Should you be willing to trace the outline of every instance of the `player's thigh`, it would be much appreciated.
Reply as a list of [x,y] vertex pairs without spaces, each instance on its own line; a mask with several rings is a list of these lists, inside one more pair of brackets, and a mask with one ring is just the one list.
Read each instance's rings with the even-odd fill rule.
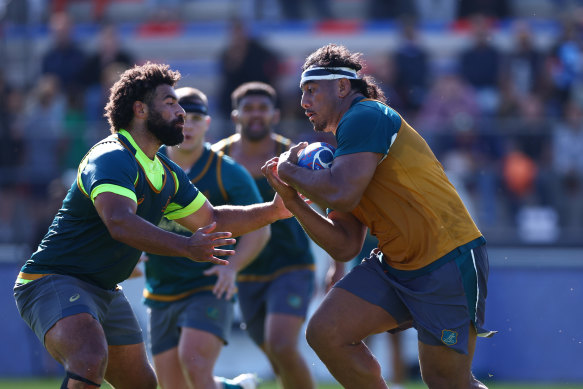
[[188,384],[183,374],[182,367],[178,355],[178,347],[174,347],[153,356],[154,365],[159,384],[162,389],[181,388],[189,388]]
[[385,332],[398,326],[396,319],[384,309],[344,289],[336,287],[329,292],[311,318],[308,325],[308,334],[317,337],[325,337],[329,341],[340,344],[361,340],[372,334]]
[[436,387],[465,388],[469,387],[472,381],[471,366],[476,340],[476,332],[472,324],[470,325],[468,344],[468,354],[462,353],[444,345],[432,345],[421,342],[418,342],[420,367],[422,376],[424,380],[429,387]]
[[58,361],[68,368],[76,368],[71,365],[72,361],[79,360],[85,357],[84,363],[97,364],[103,363],[103,368],[107,359],[107,344],[104,332],[99,322],[87,313],[81,313],[65,317],[57,321],[45,334],[45,346],[48,352]]
[[196,369],[205,369],[211,372],[224,344],[224,341],[216,335],[207,331],[194,328],[182,327],[178,351],[179,358],[183,365],[190,364]]
[[155,374],[148,360],[145,346],[143,342],[136,344],[109,346],[109,352],[108,363],[105,378],[109,382],[117,389],[146,388],[156,388],[157,383]]
[[265,325],[265,341],[272,349],[275,347],[280,347],[283,349],[296,346],[299,335],[305,320],[303,316],[298,316],[289,314],[277,313],[267,314]]

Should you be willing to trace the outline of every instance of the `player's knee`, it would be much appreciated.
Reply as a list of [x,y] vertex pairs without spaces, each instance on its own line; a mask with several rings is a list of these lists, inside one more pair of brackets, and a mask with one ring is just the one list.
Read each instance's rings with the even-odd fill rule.
[[70,357],[65,363],[67,371],[75,372],[82,377],[85,377],[93,381],[100,381],[103,379],[107,365],[107,350],[101,350],[98,348],[91,352],[80,352],[75,355]]
[[325,347],[331,344],[331,331],[329,327],[328,327],[316,317],[312,317],[312,318],[308,323],[306,330],[306,339],[311,348],[316,351]]
[[190,377],[200,377],[211,374],[213,368],[213,364],[209,359],[197,354],[180,352],[179,355],[179,360],[181,367],[183,371],[187,372]]
[[274,359],[279,360],[295,356],[296,352],[296,343],[295,339],[290,339],[286,337],[280,337],[282,336],[269,339],[267,339],[264,345],[266,352]]

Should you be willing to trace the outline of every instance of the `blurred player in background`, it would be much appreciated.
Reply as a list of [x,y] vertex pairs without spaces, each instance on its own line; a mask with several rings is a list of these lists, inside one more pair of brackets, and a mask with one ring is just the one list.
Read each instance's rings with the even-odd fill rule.
[[[488,336],[493,333],[483,329],[488,265],[485,241],[428,145],[398,113],[385,104],[382,92],[371,77],[358,74],[363,66],[359,53],[351,53],[345,47],[329,44],[310,54],[304,64],[300,85],[302,90],[301,104],[315,130],[335,134],[338,146],[332,168],[314,171],[296,166],[297,152],[306,146],[304,142],[266,163],[262,170],[313,240],[338,261],[349,261],[361,251],[368,227],[379,242],[378,247],[334,286],[309,321],[306,335],[308,342],[338,381],[346,388],[361,389],[387,388],[379,364],[363,341],[368,335],[388,331],[397,331],[413,326],[417,329],[420,367],[423,380],[431,388],[486,388],[472,374],[471,367],[477,335]],[[304,202],[296,191],[331,211],[326,217],[316,212]]]
[[[223,345],[228,343],[233,317],[236,273],[250,263],[267,243],[271,228],[267,226],[240,237],[236,246],[236,253],[229,257],[229,266],[224,266],[194,262],[187,258],[174,258],[148,253],[145,264],[146,278],[145,303],[148,307],[150,346],[158,379],[162,388],[231,389],[238,388],[251,389],[257,387],[253,374],[243,374],[231,380],[212,376],[214,367]],[[176,89],[179,104],[185,109],[184,141],[177,146],[161,148],[160,152],[178,164],[187,174],[191,181],[213,205],[248,205],[262,202],[260,194],[250,174],[234,160],[220,152],[214,152],[205,140],[211,121],[208,111],[208,98],[200,90],[188,87]],[[187,236],[191,234],[189,230],[163,217],[158,226],[166,230]]]
[[[162,144],[172,146],[182,142],[185,111],[179,104],[173,87],[180,77],[180,73],[170,70],[167,65],[147,63],[127,70],[114,85],[105,109],[112,134],[94,146],[80,163],[77,176],[53,222],[37,250],[23,266],[14,286],[16,304],[20,314],[49,352],[67,371],[61,388],[99,388],[105,379],[118,389],[157,388],[156,376],[148,361],[141,330],[129,303],[118,284],[130,276],[143,251],[224,265],[229,263],[216,257],[235,253],[220,246],[235,244],[231,236],[238,236],[263,227],[277,220],[291,216],[277,196],[272,202],[250,206],[229,206],[213,207],[201,192],[194,186],[181,168],[158,151]],[[156,226],[163,216],[195,232],[190,237],[169,232]]]
[[[237,278],[239,302],[248,333],[252,339],[265,353],[283,387],[287,389],[309,389],[315,387],[310,371],[298,348],[298,336],[306,317],[308,306],[314,290],[315,266],[307,236],[295,219],[289,219],[271,224],[271,239],[256,260],[240,272]],[[258,82],[240,84],[232,93],[233,119],[237,133],[213,145],[213,150],[221,150],[244,166],[254,178],[263,198],[273,197],[274,192],[261,172],[261,166],[269,159],[287,150],[292,141],[273,132],[273,126],[279,121],[279,111],[276,107],[276,92],[270,85]]]

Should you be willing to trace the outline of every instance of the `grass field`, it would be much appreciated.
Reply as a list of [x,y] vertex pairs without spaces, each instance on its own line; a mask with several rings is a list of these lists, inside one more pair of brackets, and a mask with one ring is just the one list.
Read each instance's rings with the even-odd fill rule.
[[[0,379],[0,389],[55,389],[60,387],[62,379],[42,379],[18,380]],[[526,383],[522,384],[518,383],[497,383],[493,382],[487,384],[490,389],[583,389],[583,383],[579,384],[542,384]],[[318,384],[318,389],[342,389],[341,385],[329,383]],[[406,389],[422,389],[426,387],[420,382],[410,382],[405,385]],[[263,382],[258,389],[278,389],[277,385],[273,382]],[[102,389],[111,389],[110,385],[104,385]]]

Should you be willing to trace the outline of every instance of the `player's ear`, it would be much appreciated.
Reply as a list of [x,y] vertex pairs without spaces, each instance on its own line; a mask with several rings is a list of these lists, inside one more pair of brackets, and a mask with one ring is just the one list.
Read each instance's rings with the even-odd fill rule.
[[140,118],[144,117],[147,114],[148,110],[147,104],[141,101],[135,101],[133,104],[133,112],[135,117]]
[[239,111],[235,109],[236,110],[232,110],[231,115],[231,120],[236,123],[238,121],[239,117]]
[[345,78],[344,78],[337,80],[339,81],[338,86],[338,94],[341,98],[345,97],[350,93],[351,89],[351,85],[349,80]]

